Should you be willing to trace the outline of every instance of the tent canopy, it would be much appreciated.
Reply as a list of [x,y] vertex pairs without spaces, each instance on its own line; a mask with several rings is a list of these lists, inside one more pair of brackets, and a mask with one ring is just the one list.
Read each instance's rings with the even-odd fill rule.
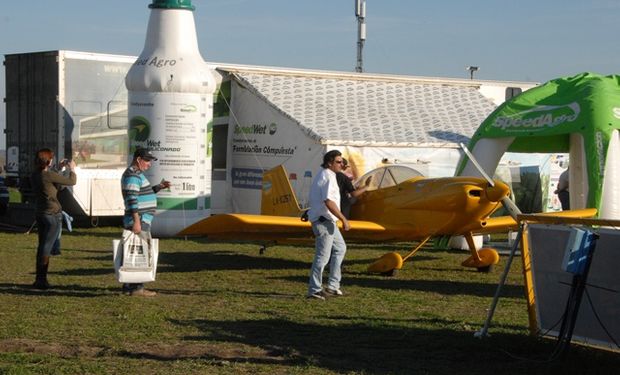
[[376,77],[353,78],[325,75],[264,73],[236,71],[233,75],[239,84],[258,95],[299,124],[309,136],[323,144],[330,145],[408,147],[445,147],[456,148],[461,141],[467,143],[482,120],[497,107],[494,103],[479,92],[479,84],[444,80],[429,81],[410,79],[383,79]]
[[508,148],[508,152],[569,152],[569,134],[580,133],[589,140],[601,133],[607,140],[612,130],[620,128],[620,77],[616,75],[604,76],[592,73],[583,73],[571,77],[554,79],[540,86],[531,89],[500,105],[481,125],[472,139],[472,145],[482,138],[493,138],[516,137]]
[[[620,214],[620,194],[615,194],[617,183],[615,173],[615,155],[618,144],[618,130],[620,126],[620,76],[615,75],[605,76],[587,72],[570,77],[558,78],[524,92],[500,105],[480,126],[468,145],[487,173],[493,173],[504,152],[547,153],[569,153],[571,160],[570,182],[571,208],[593,207],[602,211],[607,210],[609,219]],[[461,175],[478,175],[469,161],[462,160],[459,170]],[[610,211],[609,206],[617,207]]]

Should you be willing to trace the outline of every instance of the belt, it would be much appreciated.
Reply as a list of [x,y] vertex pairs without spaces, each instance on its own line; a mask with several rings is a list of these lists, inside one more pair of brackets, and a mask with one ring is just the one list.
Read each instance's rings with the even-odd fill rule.
[[321,223],[329,222],[333,221],[331,220],[330,219],[323,216],[321,216],[315,221],[312,222],[314,223],[319,222]]

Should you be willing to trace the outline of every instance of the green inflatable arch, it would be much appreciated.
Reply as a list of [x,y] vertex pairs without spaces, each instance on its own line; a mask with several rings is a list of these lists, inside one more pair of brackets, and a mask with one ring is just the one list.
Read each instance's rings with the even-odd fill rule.
[[[620,219],[620,191],[617,187],[620,182],[620,142],[618,134],[620,127],[620,75],[604,76],[592,73],[583,73],[575,76],[555,79],[522,93],[499,106],[479,127],[469,144],[469,148],[487,173],[493,174],[504,152],[539,153],[569,153],[571,166],[569,176],[571,208],[593,207],[598,209],[600,218]],[[462,159],[458,169],[460,175],[480,175],[468,160]]]

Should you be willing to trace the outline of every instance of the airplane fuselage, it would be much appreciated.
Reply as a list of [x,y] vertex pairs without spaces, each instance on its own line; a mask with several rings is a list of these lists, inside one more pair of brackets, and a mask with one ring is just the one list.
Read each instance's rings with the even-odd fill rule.
[[[351,208],[351,220],[364,220],[396,226],[405,225],[409,227],[406,231],[399,231],[390,234],[403,240],[413,240],[435,235],[447,235],[462,234],[481,227],[484,221],[502,204],[498,202],[498,196],[502,197],[508,194],[509,190],[505,184],[497,182],[495,188],[491,188],[484,179],[471,177],[429,178],[415,177],[397,185],[366,192]],[[490,189],[494,189],[491,193],[487,193]]]

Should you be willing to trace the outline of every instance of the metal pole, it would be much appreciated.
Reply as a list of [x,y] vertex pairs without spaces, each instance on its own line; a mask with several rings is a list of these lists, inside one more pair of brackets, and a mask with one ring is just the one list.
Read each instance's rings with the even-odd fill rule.
[[508,260],[503,273],[501,277],[498,285],[483,328],[475,333],[474,332],[474,337],[480,338],[489,336],[488,334],[488,330],[500,297],[501,290],[506,281],[510,268],[521,239],[523,233],[524,223],[521,223],[516,239],[514,243]]
[[477,66],[467,66],[466,69],[467,70],[470,72],[470,79],[473,80],[474,75],[474,71],[475,72],[479,70],[479,67]]

